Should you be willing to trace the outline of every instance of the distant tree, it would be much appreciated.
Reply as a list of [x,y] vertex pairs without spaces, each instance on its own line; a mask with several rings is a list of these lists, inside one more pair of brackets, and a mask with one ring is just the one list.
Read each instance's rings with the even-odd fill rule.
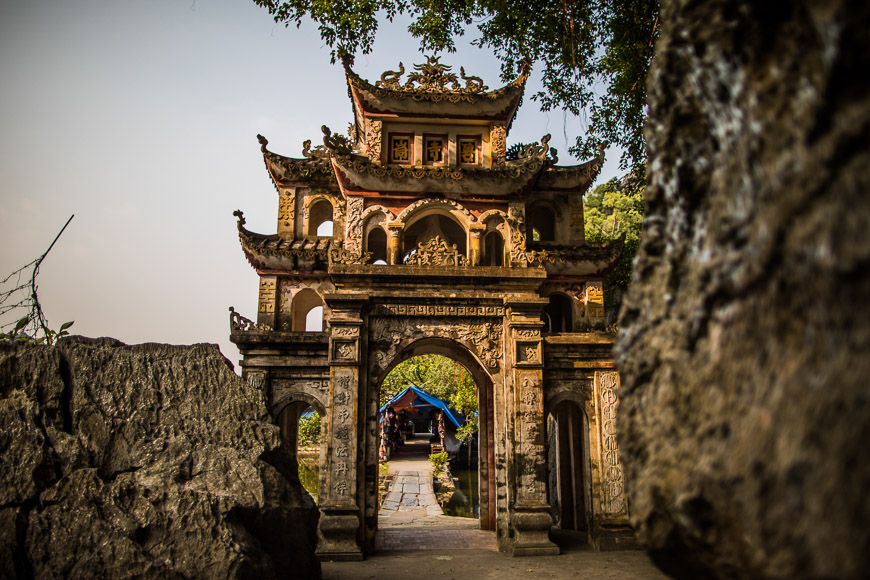
[[471,399],[476,410],[476,386],[469,372],[460,364],[445,356],[433,354],[427,354],[414,357],[399,364],[390,371],[383,381],[380,396],[380,405],[385,404],[394,396],[410,386],[415,386],[436,397],[451,404],[459,404],[463,408],[453,407],[464,413]]
[[644,186],[638,183],[637,179],[630,175],[620,179],[613,179],[589,192],[584,201],[585,234],[588,241],[597,242],[613,240],[625,234],[625,242],[623,252],[615,267],[604,281],[604,302],[606,321],[608,325],[615,323],[624,293],[631,283],[632,266],[639,244],[644,212]]
[[319,444],[321,433],[321,417],[315,409],[311,415],[301,417],[299,421],[298,432],[298,437],[299,443],[304,445],[309,444]]
[[583,158],[594,157],[598,145],[604,142],[620,146],[624,151],[620,166],[639,172],[643,170],[644,149],[643,126],[646,115],[646,81],[658,32],[659,2],[654,0],[525,0],[519,3],[495,0],[345,0],[338,2],[307,0],[254,0],[255,4],[266,8],[277,23],[300,26],[307,16],[317,23],[322,39],[332,50],[332,59],[370,53],[381,20],[393,21],[398,14],[407,14],[413,19],[408,31],[421,41],[421,50],[455,52],[455,38],[463,36],[469,27],[476,23],[478,35],[471,43],[491,50],[502,62],[502,79],[506,81],[515,76],[518,64],[524,61],[542,64],[544,90],[532,95],[544,111],[562,109],[586,120],[589,125],[569,151]]

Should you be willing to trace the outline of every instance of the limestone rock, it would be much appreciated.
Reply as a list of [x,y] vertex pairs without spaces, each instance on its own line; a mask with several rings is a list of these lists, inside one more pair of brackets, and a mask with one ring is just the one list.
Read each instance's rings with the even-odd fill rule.
[[113,340],[74,337],[62,340],[56,347],[0,343],[0,447],[0,549],[2,577],[74,577],[319,578],[320,566],[313,554],[317,510],[292,471],[277,426],[269,424],[262,393],[238,378],[214,345],[175,346],[152,344],[128,346]]
[[765,3],[663,0],[661,36],[650,85],[648,212],[632,285],[622,311],[618,358],[622,379],[619,433],[633,525],[658,565],[677,578],[867,578],[870,574],[870,270],[870,34],[870,3],[859,1]]

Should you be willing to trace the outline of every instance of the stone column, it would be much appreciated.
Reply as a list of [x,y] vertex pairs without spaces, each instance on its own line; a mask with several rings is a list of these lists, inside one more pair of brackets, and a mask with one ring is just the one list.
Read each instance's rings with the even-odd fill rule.
[[514,499],[509,502],[510,525],[514,534],[508,549],[513,556],[553,555],[559,553],[559,548],[549,540],[549,532],[552,522],[547,496],[546,456],[545,449],[546,426],[543,402],[543,353],[541,312],[548,302],[536,295],[509,302],[509,320],[513,383],[512,410],[510,414],[514,422],[511,461],[514,478],[509,487]]
[[329,348],[330,382],[327,411],[327,432],[323,434],[322,443],[326,445],[325,462],[321,467],[325,472],[321,474],[320,505],[321,515],[318,526],[318,544],[315,552],[323,560],[362,560],[363,552],[360,542],[362,522],[362,465],[360,449],[362,435],[359,392],[360,332],[362,321],[359,314],[364,300],[354,296],[325,295],[325,301],[331,310]]
[[387,228],[388,232],[387,245],[387,252],[388,264],[393,265],[401,264],[402,256],[402,242],[403,226],[399,225],[389,224]]
[[469,260],[471,266],[480,266],[483,254],[483,247],[482,236],[486,226],[482,224],[474,224],[470,226],[470,245]]

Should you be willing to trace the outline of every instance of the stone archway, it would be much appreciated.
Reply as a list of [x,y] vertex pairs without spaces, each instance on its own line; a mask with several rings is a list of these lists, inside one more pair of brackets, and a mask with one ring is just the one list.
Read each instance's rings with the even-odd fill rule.
[[[495,516],[496,512],[495,447],[493,423],[494,418],[493,405],[493,382],[490,375],[477,358],[466,346],[452,339],[430,337],[415,340],[400,350],[382,371],[378,365],[379,374],[370,384],[369,397],[375,401],[373,406],[369,400],[368,410],[379,408],[378,399],[382,382],[393,368],[403,361],[425,354],[436,354],[444,356],[458,363],[468,370],[477,387],[479,422],[478,451],[478,463],[480,502],[479,528],[486,530],[495,530],[496,526]],[[367,537],[372,536],[377,526],[377,479],[373,482],[367,481],[366,497],[373,501],[374,517],[366,521],[367,526],[374,526],[371,534],[367,529]],[[371,437],[370,429],[367,433],[367,456],[369,461],[374,463],[374,469],[377,474],[377,453],[378,437]],[[376,415],[367,417],[367,423],[379,420]],[[371,470],[371,466],[366,465],[367,472]]]

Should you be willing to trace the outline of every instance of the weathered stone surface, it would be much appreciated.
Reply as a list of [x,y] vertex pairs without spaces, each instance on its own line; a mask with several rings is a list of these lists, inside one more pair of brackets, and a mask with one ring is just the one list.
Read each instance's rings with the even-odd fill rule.
[[64,338],[56,347],[0,343],[0,449],[0,556],[2,577],[223,577],[317,578],[321,570],[313,552],[317,510],[290,470],[277,426],[269,424],[262,393],[237,377],[215,346],[124,345],[112,339]]
[[870,171],[870,3],[857,1],[767,3],[663,1],[660,42],[650,86],[649,166],[648,213],[634,281],[623,311],[618,363],[624,379],[619,430],[633,525],[659,565],[677,578],[857,578],[870,576],[870,388]]

